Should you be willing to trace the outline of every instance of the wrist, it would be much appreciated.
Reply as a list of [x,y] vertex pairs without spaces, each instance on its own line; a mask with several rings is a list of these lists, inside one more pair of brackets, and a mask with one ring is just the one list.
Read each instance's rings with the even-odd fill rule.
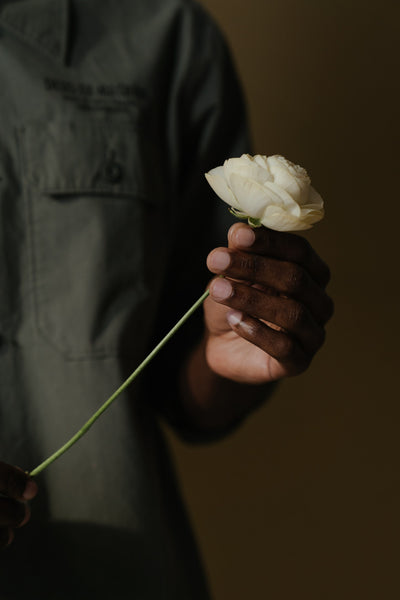
[[206,356],[207,337],[205,336],[192,352],[181,371],[180,380],[180,386],[183,408],[188,420],[196,427],[207,431],[230,430],[238,424],[250,413],[268,398],[276,384],[270,383],[260,385],[236,382],[221,376],[214,372],[208,363]]

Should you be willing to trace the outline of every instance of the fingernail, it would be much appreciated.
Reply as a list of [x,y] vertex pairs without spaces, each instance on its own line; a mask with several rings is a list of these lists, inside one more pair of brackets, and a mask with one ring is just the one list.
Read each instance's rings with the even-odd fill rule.
[[255,234],[253,230],[249,227],[241,227],[236,230],[235,235],[235,240],[236,244],[242,247],[248,247],[252,246],[255,240]]
[[208,262],[210,267],[214,270],[221,271],[225,270],[229,265],[231,261],[229,253],[227,251],[217,250],[210,254]]
[[211,295],[215,300],[219,301],[224,300],[230,297],[232,293],[232,286],[226,279],[220,278],[215,280],[212,284],[210,289]]
[[232,326],[236,326],[241,322],[243,317],[243,313],[239,311],[229,311],[227,314],[227,319],[228,323]]
[[27,501],[31,500],[37,494],[38,488],[37,484],[31,479],[30,479],[27,484],[23,493],[22,498]]

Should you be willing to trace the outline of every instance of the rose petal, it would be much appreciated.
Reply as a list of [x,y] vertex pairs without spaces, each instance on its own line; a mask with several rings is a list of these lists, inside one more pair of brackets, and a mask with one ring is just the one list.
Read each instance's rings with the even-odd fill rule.
[[230,188],[229,188],[224,176],[224,170],[222,166],[213,169],[204,175],[205,176],[209,184],[217,195],[225,202],[232,207],[240,210],[240,206]]
[[265,187],[265,186],[234,173],[230,177],[230,184],[233,192],[240,206],[240,210],[249,216],[255,218],[261,218],[265,209],[265,207],[273,201],[273,193]]
[[304,223],[308,223],[310,226],[319,221],[324,217],[324,211],[320,209],[312,209],[308,208],[306,209],[302,209],[301,212],[301,219]]
[[305,169],[287,160],[279,155],[268,157],[261,155],[252,156],[244,154],[239,158],[227,159],[223,166],[211,171],[206,176],[210,184],[220,197],[242,215],[247,216],[250,223],[261,223],[265,226],[280,231],[297,231],[309,229],[312,224],[322,219],[324,215],[324,204],[322,198],[311,185],[309,177]]
[[268,157],[267,161],[270,169],[274,168],[278,168],[280,166],[285,170],[287,170],[294,178],[298,179],[302,179],[311,184],[311,181],[306,170],[302,167],[288,160],[284,157],[280,155],[274,155],[269,157]]
[[268,158],[269,167],[273,176],[273,181],[287,191],[294,199],[300,205],[305,203],[308,197],[308,193],[310,184],[310,179],[305,170],[300,167],[297,172],[296,169],[297,166],[280,156],[276,155]]
[[267,156],[263,155],[255,155],[253,158],[253,159],[260,167],[265,169],[268,171],[270,170],[268,165],[268,161]]
[[260,220],[264,226],[277,231],[297,231],[309,229],[312,226],[278,206],[270,206],[265,212],[264,217]]
[[230,186],[230,178],[231,174],[239,175],[246,178],[262,183],[273,180],[272,176],[268,169],[260,166],[250,157],[247,155],[242,155],[242,157],[229,159],[224,163],[224,171],[226,179]]
[[289,211],[296,216],[300,216],[300,208],[298,204],[285,189],[275,183],[271,182],[264,183],[264,187],[268,189],[270,194],[274,199],[273,204],[280,207],[284,208]]
[[307,202],[304,206],[305,207],[311,206],[315,206],[322,210],[323,210],[324,204],[323,200],[319,193],[311,186],[309,188],[309,192]]

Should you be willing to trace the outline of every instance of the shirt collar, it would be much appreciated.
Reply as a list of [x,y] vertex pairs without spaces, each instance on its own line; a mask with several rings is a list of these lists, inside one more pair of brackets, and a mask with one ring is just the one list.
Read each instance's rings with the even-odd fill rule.
[[0,25],[26,42],[44,52],[58,62],[65,64],[68,54],[70,14],[70,0],[21,0],[8,2],[4,5],[0,4]]

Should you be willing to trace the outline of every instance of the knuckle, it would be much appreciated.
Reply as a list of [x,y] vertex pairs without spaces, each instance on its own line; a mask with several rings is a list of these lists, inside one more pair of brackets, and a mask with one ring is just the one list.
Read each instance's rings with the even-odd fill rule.
[[262,310],[264,301],[263,296],[259,291],[251,286],[244,286],[240,288],[241,290],[241,298],[243,302],[243,307],[246,313],[254,316],[258,314]]
[[289,328],[294,329],[298,329],[302,327],[306,323],[307,319],[307,312],[305,307],[301,304],[293,301],[294,302],[290,302],[288,309],[288,317],[287,317]]
[[258,256],[253,254],[254,255],[246,254],[242,254],[240,260],[240,270],[246,274],[246,278],[256,281],[258,275],[260,271],[260,260]]
[[304,269],[298,265],[292,264],[288,269],[285,280],[285,291],[290,294],[295,294],[299,292],[304,287],[306,276]]

